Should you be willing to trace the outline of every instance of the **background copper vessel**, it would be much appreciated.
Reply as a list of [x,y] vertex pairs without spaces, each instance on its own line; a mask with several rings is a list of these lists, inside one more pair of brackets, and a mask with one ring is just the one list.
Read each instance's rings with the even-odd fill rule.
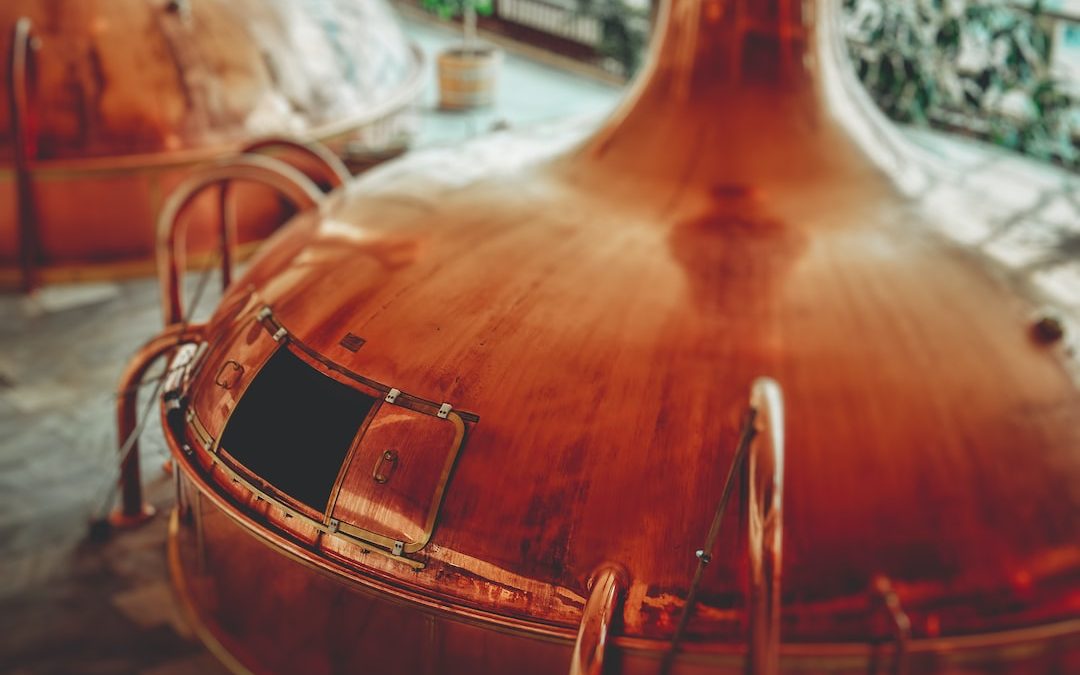
[[[375,171],[293,221],[262,250],[205,326],[174,325],[134,365],[185,342],[175,358],[188,365],[166,385],[165,432],[178,465],[178,501],[170,541],[174,580],[208,642],[235,668],[262,671],[417,673],[777,672],[1058,673],[1080,672],[1080,394],[1061,350],[1032,340],[1026,300],[974,257],[934,234],[911,172],[889,130],[855,85],[837,36],[838,2],[675,0],[663,7],[651,65],[624,106],[595,136],[569,152],[514,164],[512,136],[481,152],[431,155]],[[311,400],[316,389],[356,417],[320,492],[294,482],[313,473],[336,417]]]
[[[88,266],[98,265],[97,275],[123,273],[126,263],[152,258],[154,219],[166,197],[196,165],[238,152],[244,144],[265,136],[285,135],[302,140],[320,139],[338,146],[352,138],[378,143],[405,129],[402,117],[419,93],[419,61],[383,0],[282,1],[278,0],[98,0],[56,3],[39,0],[10,0],[0,7],[5,86],[0,101],[0,201],[12,206],[0,214],[0,264],[5,284],[17,283],[20,258],[26,274],[64,279],[86,275]],[[258,206],[268,195],[254,191],[255,215],[242,224],[242,241],[262,238],[275,223],[259,216],[279,205]],[[207,198],[202,217],[207,221],[211,202]]]

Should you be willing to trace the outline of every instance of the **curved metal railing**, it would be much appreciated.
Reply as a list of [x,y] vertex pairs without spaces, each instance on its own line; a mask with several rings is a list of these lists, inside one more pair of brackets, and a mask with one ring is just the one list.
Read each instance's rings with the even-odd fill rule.
[[750,587],[749,592],[749,672],[755,675],[772,675],[779,672],[780,595],[781,585],[784,458],[784,413],[782,392],[778,384],[770,378],[760,378],[753,383],[749,408],[755,413],[753,422],[757,441],[750,444],[747,463],[748,541]]
[[753,675],[776,675],[779,671],[780,602],[782,549],[782,508],[784,449],[784,416],[782,392],[778,384],[770,378],[758,378],[752,385],[749,406],[719,502],[703,547],[695,552],[698,562],[670,647],[664,655],[660,669],[662,675],[670,674],[684,634],[695,607],[697,595],[705,570],[712,557],[721,524],[737,478],[742,475],[747,489],[743,495],[748,519],[749,586],[747,611],[749,628],[747,672]]
[[[227,160],[197,173],[184,182],[169,196],[158,219],[158,268],[166,326],[179,322],[184,315],[181,274],[185,266],[185,247],[181,238],[186,234],[185,223],[181,216],[189,204],[205,190],[213,186],[225,186],[235,181],[249,181],[265,185],[275,190],[301,210],[312,208],[322,201],[323,195],[317,186],[303,173],[284,162],[260,155],[246,154]],[[231,282],[233,261],[235,257],[236,237],[234,219],[223,212],[219,221],[221,225],[221,259],[223,279],[226,285]],[[229,201],[224,198],[220,204],[224,210]],[[227,189],[221,193],[227,196]]]
[[[304,173],[307,177],[320,186],[326,186],[331,190],[341,187],[352,177],[343,161],[326,146],[315,142],[305,142],[290,138],[277,136],[269,136],[254,141],[242,147],[239,154],[261,154],[267,152],[280,152],[287,157],[282,160]],[[286,158],[291,155],[306,160],[302,165],[291,162]],[[313,175],[304,170],[310,168],[316,169],[320,173]]]
[[[240,155],[259,155],[269,152],[281,153],[282,156],[271,157],[287,164],[302,173],[322,191],[332,191],[344,185],[351,176],[348,169],[338,156],[318,142],[304,142],[286,137],[270,136],[251,142],[240,149]],[[237,245],[235,212],[231,182],[221,183],[219,198],[219,232],[222,279],[222,290],[232,283],[232,272],[235,262],[233,258]]]
[[[121,496],[121,502],[117,510],[110,515],[109,520],[113,526],[121,528],[138,525],[153,515],[153,509],[144,502],[142,484],[138,440],[150,409],[146,410],[141,421],[138,414],[137,403],[141,384],[150,366],[162,357],[172,354],[183,345],[200,343],[204,335],[204,326],[178,322],[167,327],[143,346],[127,364],[120,380],[116,407],[117,437],[122,443],[119,450],[120,466],[119,485]],[[155,400],[165,379],[164,375],[158,382],[150,399]]]
[[37,204],[35,200],[32,181],[31,164],[36,154],[36,136],[35,121],[31,115],[31,94],[33,63],[33,55],[37,47],[31,19],[21,16],[13,27],[8,82],[8,93],[14,150],[18,233],[18,252],[23,292],[33,291],[39,284],[38,270],[40,251]]
[[618,608],[627,589],[627,577],[623,567],[610,563],[605,563],[591,577],[591,593],[584,609],[571,661],[570,675],[602,675],[612,626]]

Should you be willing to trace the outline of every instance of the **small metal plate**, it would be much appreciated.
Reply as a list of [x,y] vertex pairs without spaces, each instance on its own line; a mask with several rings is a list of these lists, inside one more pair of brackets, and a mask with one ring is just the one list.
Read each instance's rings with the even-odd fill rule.
[[351,352],[356,352],[367,342],[362,338],[350,332],[348,333],[340,340],[339,345],[347,350]]

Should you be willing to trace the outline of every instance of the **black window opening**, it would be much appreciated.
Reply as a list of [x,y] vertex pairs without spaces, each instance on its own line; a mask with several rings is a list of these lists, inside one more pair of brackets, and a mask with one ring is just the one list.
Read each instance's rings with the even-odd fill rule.
[[249,386],[228,421],[221,440],[221,447],[246,468],[283,493],[321,512],[326,510],[334,483],[354,438],[376,399],[330,378],[310,366],[283,346],[266,363]]

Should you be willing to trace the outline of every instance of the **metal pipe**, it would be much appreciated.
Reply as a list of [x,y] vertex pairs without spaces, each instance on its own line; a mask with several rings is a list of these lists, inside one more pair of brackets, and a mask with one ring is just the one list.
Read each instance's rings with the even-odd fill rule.
[[[281,160],[301,171],[322,190],[331,191],[343,186],[351,177],[348,169],[340,159],[324,145],[316,142],[306,142],[283,137],[267,137],[246,145],[240,150],[240,154],[259,154],[265,151],[285,151],[286,155],[297,155],[307,160],[301,167],[285,159]],[[221,248],[222,278],[222,290],[228,288],[232,281],[235,254],[238,244],[235,201],[230,182],[223,182],[219,187],[219,244]]]
[[230,189],[231,183],[223,182],[218,187],[219,211],[218,227],[221,269],[221,287],[223,292],[231,285],[233,273],[234,259],[238,245],[238,240],[235,205]]
[[782,551],[784,448],[784,413],[782,392],[778,384],[770,378],[759,378],[753,383],[750,404],[754,411],[755,441],[751,444],[747,460],[748,542],[750,587],[749,592],[749,648],[748,671],[754,675],[776,675],[779,671],[781,575]]
[[39,285],[40,243],[38,229],[39,217],[34,193],[31,166],[36,154],[36,120],[32,117],[30,109],[30,91],[33,63],[33,53],[36,49],[36,41],[33,35],[32,20],[24,16],[14,23],[8,85],[8,95],[14,140],[15,177],[18,218],[19,258],[23,292],[30,292]]
[[352,178],[351,174],[340,158],[323,145],[315,142],[306,142],[284,137],[273,136],[257,140],[243,147],[240,153],[247,154],[258,154],[264,151],[281,150],[310,159],[321,171],[319,176],[308,176],[314,182],[320,185],[324,183],[332,190],[342,186]]
[[121,448],[119,485],[121,493],[121,506],[108,518],[114,527],[129,527],[139,524],[153,515],[153,509],[144,503],[142,489],[138,439],[135,433],[138,422],[137,405],[139,386],[149,367],[160,357],[170,353],[181,345],[200,342],[203,337],[203,326],[176,323],[167,327],[160,333],[142,346],[126,367],[120,379],[116,410],[118,437],[123,444]]
[[621,566],[611,563],[605,563],[593,575],[591,581],[591,592],[584,609],[576,641],[569,671],[570,675],[601,675],[603,671],[612,625],[628,585],[626,572]]
[[[315,184],[302,173],[284,162],[260,155],[244,154],[206,169],[194,175],[175,189],[166,202],[158,219],[158,263],[166,325],[177,323],[184,317],[181,272],[184,267],[185,246],[179,245],[185,230],[181,216],[188,205],[206,188],[216,185],[224,185],[236,180],[260,183],[276,190],[299,209],[304,210],[316,206],[324,197]],[[235,242],[234,222],[223,213],[221,229],[234,231],[224,232],[221,240],[223,265],[235,260],[235,251],[229,249]],[[231,279],[231,269],[224,274]]]

